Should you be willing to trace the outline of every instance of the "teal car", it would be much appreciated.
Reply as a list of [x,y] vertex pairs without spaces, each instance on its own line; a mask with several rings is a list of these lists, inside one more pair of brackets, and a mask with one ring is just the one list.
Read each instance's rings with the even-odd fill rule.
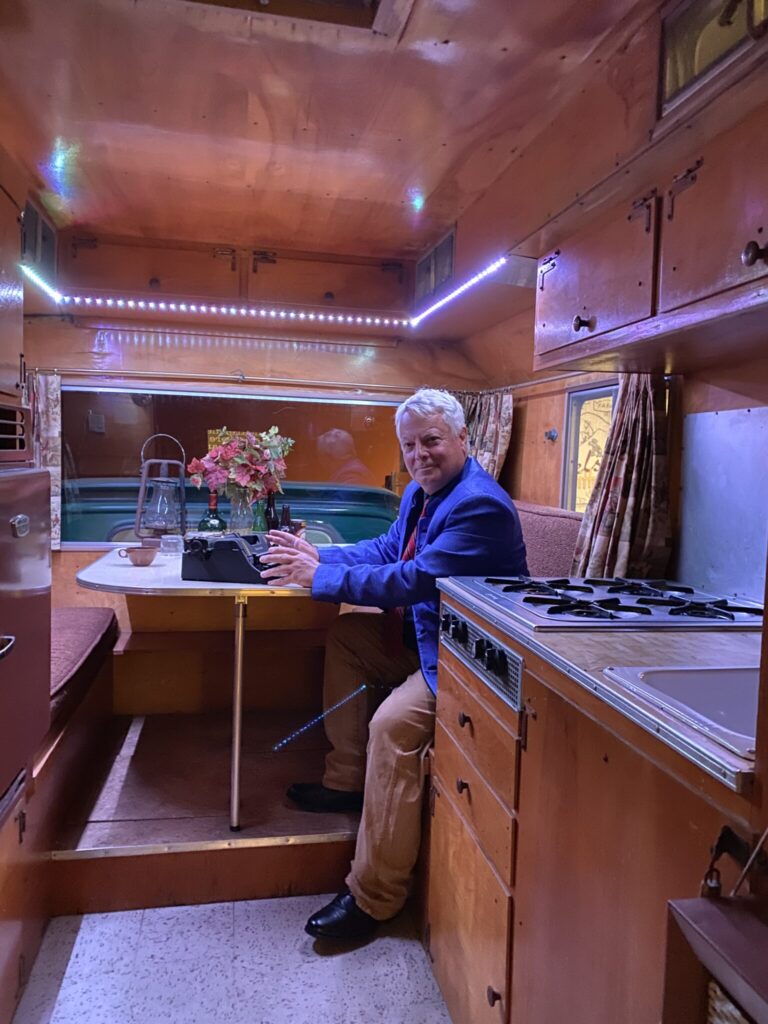
[[[285,481],[283,485],[284,493],[276,496],[278,514],[283,504],[289,505],[292,519],[306,521],[308,538],[312,543],[350,543],[375,537],[386,531],[397,517],[400,498],[389,490],[355,485]],[[119,478],[79,478],[65,481],[62,490],[61,537],[63,543],[122,543],[135,540],[134,525],[139,492],[139,477]],[[207,509],[207,492],[186,484],[185,495],[188,529],[195,529]],[[229,513],[229,501],[222,496],[219,507],[226,521]]]

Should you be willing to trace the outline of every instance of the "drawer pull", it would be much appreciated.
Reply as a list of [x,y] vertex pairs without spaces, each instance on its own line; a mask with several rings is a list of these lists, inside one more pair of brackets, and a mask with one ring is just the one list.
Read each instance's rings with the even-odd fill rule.
[[746,267],[750,267],[756,264],[760,259],[768,263],[768,247],[760,247],[759,243],[754,240],[750,240],[746,245],[741,255],[741,262]]
[[464,780],[460,778],[457,778],[456,783],[456,788],[459,795],[461,795],[465,790],[469,790],[469,783]]
[[463,728],[469,724],[471,726],[471,717],[462,711],[460,711],[458,715],[458,723],[460,728]]
[[575,332],[577,332],[584,328],[591,330],[595,327],[595,317],[583,317],[577,314],[573,319],[572,323],[572,327]]
[[8,635],[0,637],[0,659],[6,657],[11,651],[16,641],[16,637]]
[[493,988],[490,984],[487,988],[486,993],[488,1004],[492,1007],[503,998],[500,993]]

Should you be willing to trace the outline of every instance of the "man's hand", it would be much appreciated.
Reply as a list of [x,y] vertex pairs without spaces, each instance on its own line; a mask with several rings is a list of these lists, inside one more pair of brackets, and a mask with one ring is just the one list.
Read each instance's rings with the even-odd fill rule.
[[316,547],[304,540],[284,531],[271,531],[266,535],[271,545],[269,551],[262,555],[260,561],[265,565],[261,578],[277,585],[293,584],[311,589],[313,579],[319,563],[319,554]]
[[319,562],[319,553],[317,548],[306,540],[287,531],[279,530],[271,530],[265,535],[270,545],[302,552],[312,557]]

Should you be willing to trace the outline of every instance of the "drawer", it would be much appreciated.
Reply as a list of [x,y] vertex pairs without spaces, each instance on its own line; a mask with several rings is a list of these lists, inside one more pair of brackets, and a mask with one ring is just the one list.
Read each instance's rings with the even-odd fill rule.
[[504,883],[511,886],[513,878],[516,822],[508,810],[499,800],[439,721],[436,726],[435,745],[435,771],[439,787],[452,791],[452,798],[478,838],[479,843],[485,854],[495,867]]
[[[464,755],[482,776],[484,780],[510,811],[517,807],[517,785],[519,754],[519,741],[516,735],[507,729],[491,710],[463,685],[447,665],[441,661],[439,668],[439,678],[437,700],[437,721],[452,738]],[[436,768],[439,772],[439,748],[436,747]]]

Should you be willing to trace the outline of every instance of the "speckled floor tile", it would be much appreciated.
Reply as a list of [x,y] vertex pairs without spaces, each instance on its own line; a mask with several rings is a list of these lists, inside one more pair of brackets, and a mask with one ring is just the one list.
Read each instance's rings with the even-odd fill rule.
[[308,916],[328,901],[329,895],[183,907],[160,908],[55,920],[50,925],[14,1024],[321,1024],[451,1024],[410,917],[406,913],[380,927],[374,940],[353,948],[315,941],[302,930]]

